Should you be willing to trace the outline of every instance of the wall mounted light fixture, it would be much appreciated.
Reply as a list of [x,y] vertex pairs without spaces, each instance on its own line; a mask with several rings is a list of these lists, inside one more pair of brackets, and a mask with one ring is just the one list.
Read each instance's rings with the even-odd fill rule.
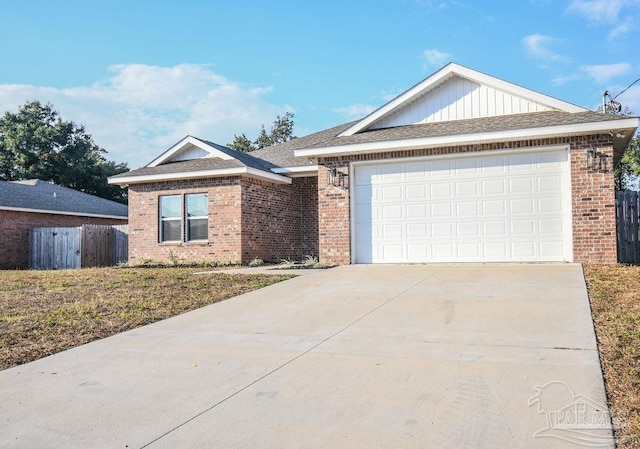
[[604,153],[596,151],[598,150],[592,146],[586,149],[586,169],[596,172],[601,172],[603,173],[608,171],[608,165],[607,163],[608,155]]
[[327,168],[327,185],[332,185],[338,187],[346,188],[346,183],[345,178],[346,180],[347,175],[339,171],[335,168]]

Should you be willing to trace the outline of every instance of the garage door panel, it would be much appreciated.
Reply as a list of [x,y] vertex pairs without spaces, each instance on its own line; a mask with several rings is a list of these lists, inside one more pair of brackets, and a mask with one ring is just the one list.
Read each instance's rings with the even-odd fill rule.
[[408,200],[423,200],[427,198],[426,190],[427,191],[426,185],[422,184],[412,184],[406,186],[405,191],[405,198]]
[[387,224],[382,227],[382,233],[381,237],[383,240],[394,239],[402,239],[403,233],[402,224]]
[[502,220],[496,221],[498,220],[491,220],[482,222],[484,236],[491,237],[505,237],[507,234],[507,223]]
[[448,240],[454,236],[454,232],[453,230],[454,226],[453,223],[431,223],[431,235],[433,239],[444,239]]
[[518,236],[533,236],[536,229],[535,225],[534,220],[531,219],[527,220],[511,220],[511,235]]
[[381,209],[382,220],[397,220],[403,218],[403,206],[400,204],[396,204],[392,205],[383,205]]
[[451,199],[453,196],[453,189],[452,182],[435,182],[430,185],[430,194],[431,198],[436,199],[444,199],[442,198]]
[[478,237],[480,234],[479,230],[480,226],[480,223],[476,221],[470,222],[458,222],[456,228],[457,236],[462,237]]
[[491,179],[482,181],[481,186],[481,193],[484,195],[504,195],[506,192],[505,185],[505,181],[502,179]]
[[464,260],[465,259],[477,259],[480,255],[480,243],[465,242],[461,242],[457,244],[457,253],[458,259]]
[[553,261],[570,260],[571,236],[568,154],[565,150],[513,154],[468,156],[457,158],[356,165],[354,171],[356,183],[353,189],[355,262],[455,262],[510,261]]
[[398,201],[403,199],[403,190],[402,186],[394,185],[386,185],[381,188],[382,196],[382,201]]
[[529,195],[534,193],[534,180],[529,177],[522,178],[509,179],[509,193],[514,194],[522,194]]
[[564,229],[563,223],[561,219],[543,219],[539,221],[539,233],[546,235],[555,234],[559,235],[563,233]]
[[482,202],[482,208],[484,216],[492,216],[490,215],[499,216],[504,216],[507,211],[507,201],[502,199],[496,200],[486,200]]
[[456,203],[457,215],[459,217],[477,217],[479,213],[479,206],[478,201],[461,201]]
[[477,181],[473,180],[471,181],[460,181],[456,182],[456,196],[474,196],[478,195],[479,190]]
[[540,213],[557,213],[562,211],[563,206],[563,202],[561,197],[552,197],[548,198],[538,198],[538,209]]
[[453,203],[436,203],[431,205],[430,209],[431,213],[431,217],[435,219],[452,218],[453,216]]
[[498,259],[504,259],[508,257],[508,253],[507,244],[504,242],[488,242],[483,244],[483,248],[484,254],[487,258]]
[[523,198],[521,199],[516,199],[509,201],[509,211],[511,215],[523,214],[530,215],[534,213],[534,198]]
[[406,211],[407,219],[427,219],[427,204],[406,204]]
[[561,189],[562,185],[562,177],[558,175],[554,176],[541,176],[537,178],[537,187],[539,192],[557,192]]
[[406,231],[406,235],[408,240],[419,238],[421,242],[425,240],[423,239],[428,236],[427,229],[427,223],[416,223],[414,224],[407,224]]

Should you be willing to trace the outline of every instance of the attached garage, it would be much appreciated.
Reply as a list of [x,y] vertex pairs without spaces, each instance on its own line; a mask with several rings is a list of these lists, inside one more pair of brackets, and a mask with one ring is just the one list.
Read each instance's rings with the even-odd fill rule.
[[571,218],[571,178],[568,146],[470,153],[386,161],[352,163],[351,209],[352,263],[488,262],[540,262],[573,260]]

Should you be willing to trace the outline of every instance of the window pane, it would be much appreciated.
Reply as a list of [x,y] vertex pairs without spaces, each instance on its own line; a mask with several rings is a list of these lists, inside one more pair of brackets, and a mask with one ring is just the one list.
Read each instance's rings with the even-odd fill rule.
[[181,220],[170,220],[161,222],[162,230],[161,241],[181,241]]
[[189,219],[188,224],[188,240],[208,240],[208,219]]
[[171,196],[160,196],[160,202],[161,218],[181,218],[181,199],[180,195],[173,195]]
[[192,194],[186,196],[187,206],[187,216],[193,216],[206,217],[208,214],[208,201],[207,194]]

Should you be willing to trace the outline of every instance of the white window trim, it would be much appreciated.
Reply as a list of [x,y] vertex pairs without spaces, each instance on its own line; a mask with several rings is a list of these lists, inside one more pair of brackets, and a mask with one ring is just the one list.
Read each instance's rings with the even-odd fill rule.
[[[209,222],[208,209],[208,193],[204,192],[202,193],[193,193],[184,195],[184,220],[185,218],[184,227],[184,242],[209,242],[208,233],[208,226]],[[196,195],[204,195],[207,200],[207,214],[202,216],[189,216],[188,211],[188,197]],[[191,220],[197,220],[200,219],[207,219],[207,239],[190,239],[189,224]]]
[[179,221],[181,225],[179,229],[182,229],[182,214],[178,217],[162,218],[162,198],[173,197],[179,197],[181,200],[181,210],[182,208],[182,195],[178,194],[173,195],[160,195],[158,202],[158,243],[178,243],[182,241],[182,236],[177,240],[164,240],[163,229],[163,222],[168,221]]

